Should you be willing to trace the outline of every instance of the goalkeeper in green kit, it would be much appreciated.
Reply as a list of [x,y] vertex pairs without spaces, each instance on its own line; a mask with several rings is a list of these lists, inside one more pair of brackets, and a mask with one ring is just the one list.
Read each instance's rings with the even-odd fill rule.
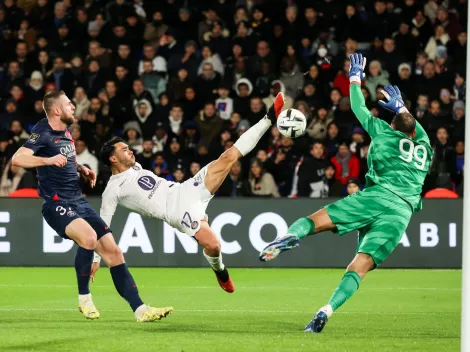
[[330,230],[342,235],[355,230],[359,230],[359,239],[355,256],[327,305],[321,308],[305,328],[304,332],[321,332],[333,312],[348,300],[358,289],[361,281],[367,273],[382,263],[398,245],[408,225],[413,212],[419,211],[422,207],[420,194],[433,154],[429,139],[423,128],[408,111],[405,106],[398,87],[388,85],[383,92],[388,102],[378,101],[381,106],[395,113],[391,125],[373,116],[367,108],[361,90],[361,81],[364,77],[364,71],[366,60],[361,54],[354,54],[349,56],[351,62],[349,74],[351,107],[356,116],[371,138],[368,159],[369,170],[366,176],[366,189],[331,204],[309,216],[298,219],[289,227],[287,235],[278,238],[267,246],[260,254],[260,260],[267,261],[274,259],[282,252],[299,246],[300,241],[307,236]]

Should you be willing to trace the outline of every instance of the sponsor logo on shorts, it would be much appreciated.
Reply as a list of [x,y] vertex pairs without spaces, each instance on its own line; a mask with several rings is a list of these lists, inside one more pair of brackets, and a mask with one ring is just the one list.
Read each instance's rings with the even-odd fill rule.
[[27,142],[33,144],[35,144],[39,138],[40,136],[39,134],[33,133],[32,133],[29,138]]
[[155,187],[156,181],[153,177],[147,176],[143,176],[139,178],[137,182],[138,182],[139,186],[144,190],[149,191],[153,189]]
[[196,230],[199,224],[198,221],[194,221],[192,222],[191,223],[191,229],[195,230],[195,228]]

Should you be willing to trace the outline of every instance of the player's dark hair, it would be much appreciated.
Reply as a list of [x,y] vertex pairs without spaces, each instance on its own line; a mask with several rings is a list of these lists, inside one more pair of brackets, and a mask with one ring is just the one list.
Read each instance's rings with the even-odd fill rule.
[[407,113],[399,113],[395,115],[392,121],[392,123],[395,127],[396,130],[401,132],[410,137],[415,130],[416,126],[416,121],[414,117],[409,113],[405,112]]
[[105,142],[100,151],[100,158],[104,165],[105,165],[109,167],[111,166],[111,163],[109,159],[113,155],[115,150],[115,146],[117,143],[124,142],[125,144],[125,140],[120,137],[115,137]]
[[45,94],[42,102],[43,108],[46,114],[46,115],[50,112],[51,108],[55,101],[63,95],[65,95],[65,93],[62,89],[61,91],[52,91]]

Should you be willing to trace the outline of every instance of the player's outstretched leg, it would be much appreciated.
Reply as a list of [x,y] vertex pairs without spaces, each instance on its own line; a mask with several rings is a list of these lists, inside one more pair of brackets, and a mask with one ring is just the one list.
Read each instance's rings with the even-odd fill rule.
[[358,253],[348,267],[341,281],[333,293],[327,305],[321,308],[305,328],[303,332],[321,332],[328,321],[328,320],[338,308],[342,305],[356,292],[359,287],[361,279],[363,279],[366,274],[376,266],[370,255],[363,253]]
[[76,242],[79,246],[77,250],[74,263],[78,286],[79,298],[78,296],[79,306],[79,310],[85,318],[93,320],[99,318],[100,314],[93,302],[89,287],[90,276],[91,268],[95,247],[97,243],[97,236],[95,232],[87,222],[81,218],[77,218],[67,225],[65,232],[68,237]]
[[273,104],[269,109],[266,115],[257,123],[240,136],[240,137],[234,144],[234,146],[225,151],[218,159],[214,161],[208,166],[208,170],[204,182],[207,189],[213,194],[216,192],[227,176],[233,165],[237,160],[251,152],[265,133],[276,121],[284,105],[284,97],[282,93],[278,93]]
[[157,320],[160,320],[173,312],[173,307],[156,308],[144,304],[139,295],[137,286],[132,276],[129,271],[124,259],[122,252],[115,242],[111,232],[102,237],[98,242],[96,249],[98,253],[106,262],[110,268],[110,272],[116,289],[121,296],[128,302],[135,314],[137,322],[149,322]]
[[303,217],[298,219],[290,226],[286,235],[277,238],[262,250],[259,257],[260,261],[269,261],[278,257],[280,253],[298,247],[300,244],[300,240],[310,235],[329,230],[333,230],[335,226],[329,216],[325,209],[322,209],[307,217]]
[[235,291],[235,287],[222,260],[220,242],[215,233],[211,229],[206,221],[202,221],[200,230],[196,234],[196,238],[199,244],[204,247],[203,253],[215,274],[218,282],[221,288],[228,293],[232,293]]

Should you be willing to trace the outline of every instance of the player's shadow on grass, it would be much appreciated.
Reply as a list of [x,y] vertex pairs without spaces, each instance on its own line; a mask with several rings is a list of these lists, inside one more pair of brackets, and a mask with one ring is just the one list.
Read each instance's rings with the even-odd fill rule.
[[3,346],[1,347],[1,351],[20,351],[29,350],[44,349],[50,346],[54,346],[56,349],[58,344],[65,344],[70,345],[70,342],[77,341],[83,341],[83,339],[81,338],[64,338],[62,339],[57,339],[35,343],[22,344],[18,344],[10,346]]

